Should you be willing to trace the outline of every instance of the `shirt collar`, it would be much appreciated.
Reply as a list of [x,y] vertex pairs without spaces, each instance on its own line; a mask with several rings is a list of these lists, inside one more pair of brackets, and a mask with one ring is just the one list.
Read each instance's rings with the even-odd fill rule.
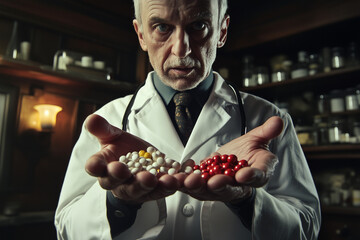
[[[214,75],[212,71],[211,72],[208,77],[204,80],[194,89],[190,90],[193,94],[198,102],[203,105],[206,101],[207,100],[211,90],[212,84],[213,86]],[[162,98],[167,107],[171,101],[173,97],[178,91],[164,84],[160,79],[158,75],[154,71],[153,78],[152,78],[155,88]]]

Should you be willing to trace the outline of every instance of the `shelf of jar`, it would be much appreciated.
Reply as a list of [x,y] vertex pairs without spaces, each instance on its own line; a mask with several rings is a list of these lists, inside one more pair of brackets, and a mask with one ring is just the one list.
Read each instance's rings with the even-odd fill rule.
[[54,70],[51,66],[41,65],[36,62],[12,59],[0,55],[0,74],[6,75],[38,81],[59,85],[65,85],[81,87],[87,86],[93,86],[96,88],[104,88],[111,92],[114,91],[132,92],[135,88],[136,84],[128,82],[118,80],[114,79],[110,80],[102,79],[98,79],[91,76],[83,75],[65,71],[61,70]]
[[318,114],[313,117],[320,118],[330,118],[335,117],[350,116],[360,116],[360,110],[345,110],[347,111],[337,112],[328,113]]
[[360,144],[334,144],[330,145],[318,145],[320,146],[303,145],[302,147],[307,159],[312,160],[319,160],[340,159],[359,159],[360,161]]
[[360,66],[355,67],[339,69],[328,72],[319,73],[315,75],[300,78],[292,79],[287,80],[279,82],[273,82],[251,87],[241,87],[240,90],[246,92],[254,94],[265,98],[271,100],[275,98],[279,99],[280,96],[287,97],[292,94],[295,94],[306,91],[311,91],[317,94],[322,94],[330,91],[333,89],[339,89],[339,85],[341,82],[341,88],[355,87],[359,83],[360,73]]
[[322,206],[322,212],[326,214],[344,215],[354,216],[359,215],[360,215],[360,207],[344,206]]

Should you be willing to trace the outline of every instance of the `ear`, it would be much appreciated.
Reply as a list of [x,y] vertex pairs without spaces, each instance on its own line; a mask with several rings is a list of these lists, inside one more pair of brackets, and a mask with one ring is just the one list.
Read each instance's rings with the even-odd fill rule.
[[227,34],[230,21],[230,16],[228,15],[226,15],[223,20],[220,27],[220,35],[219,40],[217,46],[219,48],[223,47],[225,44],[227,38]]
[[147,47],[146,41],[144,39],[143,29],[142,31],[140,25],[136,19],[133,20],[133,25],[138,37],[139,43],[141,47],[144,50],[142,51],[147,51],[148,48]]

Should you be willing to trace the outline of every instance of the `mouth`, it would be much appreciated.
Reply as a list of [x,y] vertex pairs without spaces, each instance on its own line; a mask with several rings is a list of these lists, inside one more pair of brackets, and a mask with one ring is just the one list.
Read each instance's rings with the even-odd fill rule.
[[190,74],[195,68],[193,67],[184,67],[178,66],[180,67],[173,67],[169,69],[169,72],[178,76],[182,76]]

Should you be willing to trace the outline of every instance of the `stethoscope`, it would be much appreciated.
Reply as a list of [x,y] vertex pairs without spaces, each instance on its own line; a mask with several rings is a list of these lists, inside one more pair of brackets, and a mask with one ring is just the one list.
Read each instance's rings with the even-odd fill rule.
[[[245,113],[243,100],[240,95],[239,91],[236,90],[236,89],[231,83],[227,82],[227,83],[231,89],[232,89],[236,96],[238,103],[240,112],[241,122],[241,135],[243,135],[247,132],[246,119]],[[132,106],[133,106],[135,99],[139,90],[144,86],[145,82],[139,86],[135,91],[129,103],[126,108],[123,118],[122,123],[122,130],[125,131],[126,131],[126,127],[128,122],[128,118],[130,114]]]

